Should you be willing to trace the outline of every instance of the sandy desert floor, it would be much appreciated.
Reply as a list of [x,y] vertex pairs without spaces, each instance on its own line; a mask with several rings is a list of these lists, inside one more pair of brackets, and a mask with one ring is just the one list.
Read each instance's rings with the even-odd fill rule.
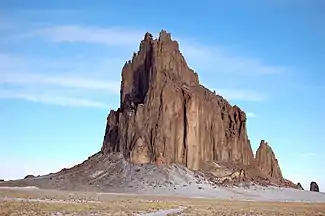
[[0,215],[24,215],[28,216],[30,215],[41,216],[45,215],[54,216],[84,216],[88,215],[92,216],[103,215],[116,215],[161,216],[166,215],[170,216],[175,215],[220,215],[225,216],[229,215],[240,216],[248,215],[255,216],[261,216],[265,215],[270,216],[286,215],[317,216],[325,216],[325,203],[277,202],[243,201],[235,201],[201,198],[192,198],[169,196],[141,195],[135,195],[83,192],[77,192],[39,189],[31,187],[29,188],[0,188]]

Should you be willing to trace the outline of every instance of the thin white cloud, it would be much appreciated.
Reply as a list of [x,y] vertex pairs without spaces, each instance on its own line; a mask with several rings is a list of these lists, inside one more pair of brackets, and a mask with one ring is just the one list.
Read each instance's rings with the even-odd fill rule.
[[262,101],[266,99],[266,96],[260,93],[255,92],[253,91],[242,89],[219,89],[221,90],[216,90],[216,93],[229,100],[242,101]]
[[62,25],[64,26],[59,26],[42,29],[35,31],[23,36],[29,37],[34,36],[39,36],[47,39],[54,42],[62,42],[73,43],[78,42],[85,43],[100,44],[112,46],[133,46],[138,44],[143,37],[144,33],[139,31],[131,30],[120,28],[106,28],[92,27],[73,25]]
[[305,152],[307,153],[301,153],[299,156],[304,158],[309,157],[313,157],[317,156],[317,153],[309,152]]
[[[81,57],[71,63],[69,58],[63,59],[61,63],[59,59],[49,59],[47,60],[34,58],[28,60],[23,57],[15,57],[0,53],[0,84],[9,85],[15,87],[28,87],[33,86],[38,89],[35,89],[31,92],[12,92],[1,98],[11,96],[12,98],[43,102],[49,104],[63,104],[67,105],[69,101],[72,106],[106,107],[104,96],[98,97],[95,95],[101,93],[119,94],[120,83],[118,75],[126,59],[122,61],[119,57],[109,60],[104,64],[93,63],[94,59],[87,60],[87,57]],[[193,68],[201,73],[217,72],[230,74],[231,77],[238,73],[247,74],[271,74],[284,72],[285,68],[268,66],[258,59],[247,58],[228,53],[224,47],[203,45],[189,40],[180,38],[180,47],[184,55]],[[136,50],[140,40],[142,39],[145,32],[141,31],[123,28],[103,28],[90,26],[64,25],[36,30],[24,35],[24,37],[40,37],[53,42],[62,43],[77,43],[100,44],[105,45],[109,49],[110,46],[121,47],[131,46]],[[243,89],[218,89],[216,92],[229,100],[238,101],[262,101],[266,99],[265,95],[261,93]],[[47,96],[44,92],[50,92],[49,88],[54,91]],[[61,94],[55,94],[56,90],[60,90]],[[115,81],[110,75],[114,72]],[[89,97],[83,97],[86,91]],[[61,93],[63,88],[66,93]],[[42,95],[37,93],[43,91]]]
[[114,82],[107,80],[100,80],[81,78],[77,77],[57,76],[52,76],[37,74],[33,74],[29,73],[25,74],[23,73],[19,74],[11,73],[5,73],[7,74],[0,73],[0,83],[14,84],[27,85],[54,85],[60,87],[76,88],[80,89],[93,90],[98,90],[105,91],[118,94],[119,92],[120,85],[119,81]]
[[[52,105],[80,107],[101,108],[107,109],[113,104],[107,104],[108,95],[119,95],[120,81],[117,79],[112,79],[112,75],[107,74],[104,79],[101,71],[108,71],[108,68],[115,68],[110,64],[119,63],[119,61],[105,61],[105,65],[100,63],[96,70],[92,64],[86,66],[87,73],[83,70],[87,63],[82,64],[78,58],[77,61],[64,59],[65,65],[60,63],[57,59],[53,61],[41,59],[25,58],[10,55],[0,54],[0,99],[11,99],[22,100]],[[70,72],[64,72],[65,68]],[[32,73],[27,71],[35,71]],[[93,71],[89,69],[94,68]]]
[[9,90],[0,90],[0,99],[18,99],[28,101],[45,104],[54,105],[65,106],[82,107],[99,108],[103,108],[107,109],[111,106],[103,102],[86,99],[80,98],[75,98],[48,94],[38,93],[28,93],[20,92],[16,90],[11,91]]
[[0,53],[0,77],[10,76],[6,79],[13,79],[11,77],[16,76],[14,79],[23,79],[18,77],[21,74],[24,78],[26,73],[33,77],[37,76],[66,77],[66,78],[73,77],[80,79],[91,80],[95,79],[98,80],[109,79],[109,83],[113,82],[113,83],[120,79],[120,72],[127,59],[131,54],[124,56],[118,56],[111,57],[104,54],[99,56],[88,55],[87,52],[83,53],[79,53],[72,56],[51,58],[44,56],[28,56],[14,55],[6,53]]
[[[206,45],[184,37],[180,37],[174,36],[180,43],[180,48],[190,64],[194,68],[199,71],[207,71],[221,73],[252,74],[276,74],[291,70],[287,67],[269,65],[258,58],[255,58],[237,55],[228,51],[226,47],[215,45]],[[134,47],[138,46],[140,40],[142,39],[145,32],[137,30],[122,28],[103,28],[90,26],[68,25],[61,25],[37,30],[25,35],[29,37],[41,37],[53,42],[68,43],[77,43],[100,44],[110,46],[130,46]]]
[[255,118],[256,116],[256,114],[252,112],[247,112],[246,114],[247,118]]
[[[120,87],[120,80],[114,80],[110,74],[106,72],[110,69],[114,69],[116,74],[120,74],[122,61],[117,59],[113,61],[109,60],[105,60],[105,64],[97,63],[99,65],[97,69],[91,70],[96,64],[91,64],[87,65],[87,60],[80,59],[74,60],[64,59],[62,65],[58,59],[53,61],[46,59],[33,59],[1,54],[0,57],[0,84],[1,95],[0,99],[17,99],[36,102],[40,103],[65,106],[103,108],[108,108],[107,95],[118,95]],[[221,89],[216,92],[228,100],[239,101],[261,101],[265,99],[264,95],[252,91],[240,89]],[[73,71],[69,73],[61,73],[67,69]],[[1,86],[10,86],[9,90],[5,88],[1,88]],[[32,73],[27,71],[35,71]]]
[[[0,73],[0,99],[16,99],[52,105],[97,108],[103,108],[108,109],[110,106],[105,101],[104,94],[105,96],[112,94],[118,95],[120,83],[118,81],[114,82],[109,80],[89,79],[75,76],[53,76],[40,74],[22,73]],[[1,84],[7,86],[7,88],[1,88]]]
[[289,67],[268,65],[258,58],[255,58],[237,55],[228,51],[226,47],[214,45],[206,45],[198,43],[194,43],[186,40],[183,44],[181,40],[181,49],[187,58],[189,63],[200,70],[204,70],[219,73],[231,73],[235,74],[256,75],[261,75],[280,74],[290,70]]

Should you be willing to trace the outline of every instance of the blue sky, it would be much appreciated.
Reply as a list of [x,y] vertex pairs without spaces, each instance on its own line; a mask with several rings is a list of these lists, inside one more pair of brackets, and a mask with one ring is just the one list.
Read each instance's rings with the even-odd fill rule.
[[325,55],[325,30],[323,26],[325,18],[325,2],[320,0],[308,1],[291,0],[283,1],[213,1],[203,0],[189,3],[184,1],[140,2],[123,0],[117,1],[19,1],[0,1],[0,178],[10,179],[22,177],[27,174],[42,174],[54,172],[82,161],[100,149],[105,128],[105,122],[109,109],[116,109],[119,102],[120,73],[124,62],[132,57],[132,52],[137,51],[139,43],[145,32],[149,31],[156,35],[162,29],[166,29],[179,41],[181,50],[191,67],[199,73],[201,83],[221,94],[233,104],[239,105],[248,115],[248,133],[255,151],[261,139],[267,140],[275,152],[285,177],[302,183],[306,187],[312,179],[320,183],[320,188],[325,187],[325,178],[323,170],[324,158],[325,104],[323,99],[325,90],[325,76],[323,72]]

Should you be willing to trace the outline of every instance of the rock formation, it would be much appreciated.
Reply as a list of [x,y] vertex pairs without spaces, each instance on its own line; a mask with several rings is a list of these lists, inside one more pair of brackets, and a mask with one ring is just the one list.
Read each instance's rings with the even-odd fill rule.
[[313,181],[310,183],[310,191],[319,192],[319,188],[317,183]]
[[252,164],[254,160],[253,154],[246,130],[246,115],[239,107],[230,105],[226,100],[200,85],[197,73],[190,69],[179,49],[178,43],[171,39],[171,35],[165,31],[161,31],[158,39],[153,39],[151,33],[146,33],[140,45],[139,51],[133,55],[132,61],[127,61],[122,70],[122,76],[120,102],[120,108],[116,111],[111,110],[107,120],[107,126],[102,149],[102,153],[121,152],[133,163],[140,164],[155,162],[158,156],[163,157],[167,163],[180,163],[194,170],[200,169],[205,161],[220,161],[237,163],[247,165]]
[[282,173],[277,160],[274,153],[272,149],[268,144],[268,143],[263,140],[262,140],[258,149],[257,150],[255,160],[257,166],[268,176],[275,179],[283,179]]
[[[171,39],[171,35],[165,31],[161,31],[158,39],[154,39],[150,33],[146,33],[140,44],[139,51],[133,54],[132,60],[126,62],[122,70],[122,77],[120,93],[120,106],[116,111],[111,110],[107,118],[107,124],[101,151],[90,157],[82,163],[68,169],[63,169],[59,172],[40,177],[27,176],[25,180],[1,183],[3,185],[36,186],[44,188],[56,188],[72,190],[84,190],[129,192],[133,193],[144,190],[150,191],[161,186],[173,190],[177,187],[186,187],[190,185],[199,185],[203,182],[208,186],[229,185],[240,185],[244,182],[262,185],[274,185],[298,188],[295,184],[283,178],[276,158],[271,148],[266,142],[262,141],[255,158],[246,132],[246,114],[237,106],[232,106],[222,97],[200,85],[197,73],[190,69],[179,49],[178,43]],[[172,163],[177,163],[170,166],[164,166]]]
[[33,175],[28,175],[24,177],[24,179],[33,178],[35,178],[35,176]]
[[304,190],[304,189],[301,184],[302,183],[297,183],[297,188],[300,190]]
[[[223,98],[199,84],[198,74],[189,68],[179,49],[179,44],[171,38],[170,34],[162,29],[158,39],[154,39],[150,33],[146,33],[140,44],[138,52],[133,54],[132,60],[126,62],[122,70],[122,78],[120,92],[120,106],[116,111],[111,110],[108,116],[105,134],[101,152],[105,154],[114,153],[122,153],[127,160],[134,164],[148,164],[153,163],[159,165],[174,163],[182,164],[193,170],[203,170],[208,163],[215,162],[222,164],[229,168],[229,164],[237,169],[230,168],[231,173],[239,173],[238,178],[236,174],[227,174],[229,178],[235,176],[237,180],[250,176],[259,175],[258,179],[273,180],[284,186],[297,187],[295,184],[283,178],[276,158],[271,148],[266,142],[262,141],[255,158],[247,135],[246,124],[246,114],[236,105],[232,106]],[[248,166],[253,172],[245,174],[241,169]]]

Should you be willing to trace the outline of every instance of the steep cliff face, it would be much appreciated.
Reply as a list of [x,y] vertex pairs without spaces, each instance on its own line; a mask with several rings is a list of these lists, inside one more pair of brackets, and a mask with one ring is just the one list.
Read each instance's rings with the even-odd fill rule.
[[102,153],[121,152],[130,162],[139,164],[155,162],[158,158],[163,158],[166,163],[174,162],[183,164],[192,169],[197,170],[207,161],[215,161],[232,162],[245,165],[253,164],[254,158],[246,130],[246,115],[239,107],[230,105],[226,100],[200,85],[197,73],[190,69],[180,51],[178,43],[172,40],[170,34],[165,31],[161,31],[158,39],[153,39],[151,33],[146,33],[138,52],[134,54],[132,60],[127,62],[122,69],[122,76],[120,102],[120,108],[116,111],[111,110],[107,120],[106,131],[102,148]]
[[275,179],[282,180],[283,178],[282,173],[277,160],[274,153],[272,149],[268,144],[268,143],[263,140],[262,140],[258,149],[257,149],[255,161],[256,161],[256,165],[268,176]]

